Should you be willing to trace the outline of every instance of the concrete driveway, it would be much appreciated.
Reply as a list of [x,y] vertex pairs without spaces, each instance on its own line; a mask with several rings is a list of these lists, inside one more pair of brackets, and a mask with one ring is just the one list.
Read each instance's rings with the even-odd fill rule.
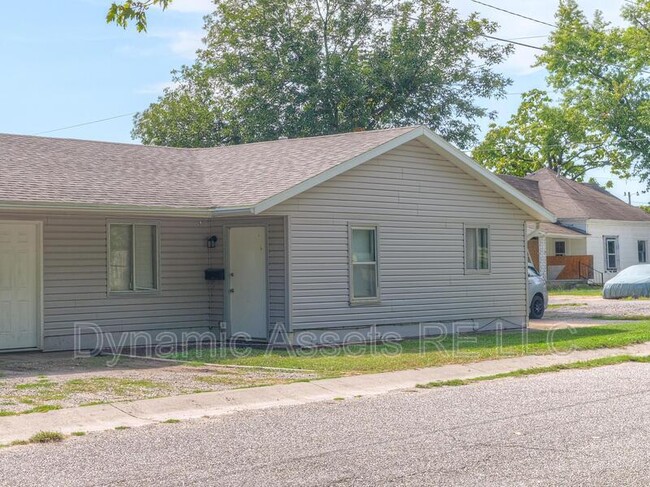
[[218,485],[222,486],[347,485],[466,485],[586,485],[595,486],[646,485],[650,474],[647,440],[650,435],[650,364],[639,363],[480,383],[467,386],[426,390],[410,390],[373,397],[248,412],[211,419],[92,434],[53,445],[33,445],[0,450],[0,485]]

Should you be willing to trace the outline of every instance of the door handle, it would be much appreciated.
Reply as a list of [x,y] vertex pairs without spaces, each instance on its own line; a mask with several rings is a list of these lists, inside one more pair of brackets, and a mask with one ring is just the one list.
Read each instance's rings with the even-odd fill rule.
[[232,288],[230,289],[229,290],[230,293],[234,293],[236,291]]

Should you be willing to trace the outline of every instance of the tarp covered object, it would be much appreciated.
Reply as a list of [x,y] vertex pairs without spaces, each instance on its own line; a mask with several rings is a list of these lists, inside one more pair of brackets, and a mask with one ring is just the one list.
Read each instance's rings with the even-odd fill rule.
[[612,299],[628,297],[638,297],[636,296],[650,297],[650,264],[644,264],[631,266],[625,269],[612,279],[605,283],[602,296],[606,299]]

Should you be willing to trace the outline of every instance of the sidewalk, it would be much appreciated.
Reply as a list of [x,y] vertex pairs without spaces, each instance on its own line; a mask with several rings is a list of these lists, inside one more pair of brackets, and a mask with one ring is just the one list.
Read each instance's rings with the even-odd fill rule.
[[66,434],[78,431],[88,432],[112,429],[121,426],[134,427],[157,423],[170,419],[184,420],[208,416],[213,417],[241,411],[302,404],[358,396],[376,395],[414,387],[418,384],[444,380],[473,378],[535,367],[549,366],[620,355],[650,356],[650,342],[622,348],[579,351],[564,355],[529,356],[420,369],[295,383],[290,384],[187,395],[66,409],[44,413],[4,417],[0,417],[0,444],[6,444],[16,440],[25,440],[40,431],[57,431]]

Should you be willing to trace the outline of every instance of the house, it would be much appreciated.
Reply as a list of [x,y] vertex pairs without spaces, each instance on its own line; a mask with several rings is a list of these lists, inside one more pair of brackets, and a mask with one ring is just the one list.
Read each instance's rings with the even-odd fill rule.
[[648,261],[648,243],[650,239],[650,214],[617,198],[598,185],[586,183],[580,183],[558,175],[550,169],[542,169],[523,178],[511,176],[500,177],[557,216],[557,223],[542,222],[530,230],[528,247],[532,261],[547,279],[553,282],[591,282],[602,284],[627,267]]
[[303,344],[326,343],[367,337],[416,336],[425,332],[421,323],[464,323],[465,329],[482,329],[496,326],[523,327],[527,325],[526,256],[526,222],[554,222],[554,216],[535,201],[480,166],[424,127],[410,127],[204,149],[183,149],[0,134],[0,349],[66,350],[75,347],[95,347],[98,337],[120,343],[126,338],[158,343],[204,333]]

